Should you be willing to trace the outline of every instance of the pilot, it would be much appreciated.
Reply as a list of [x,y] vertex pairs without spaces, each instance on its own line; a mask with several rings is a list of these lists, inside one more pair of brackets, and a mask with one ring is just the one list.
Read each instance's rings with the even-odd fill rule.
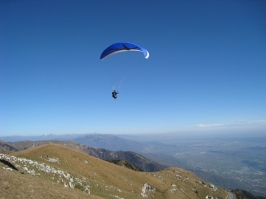
[[115,89],[112,93],[112,96],[115,100],[117,97],[118,92],[116,90]]

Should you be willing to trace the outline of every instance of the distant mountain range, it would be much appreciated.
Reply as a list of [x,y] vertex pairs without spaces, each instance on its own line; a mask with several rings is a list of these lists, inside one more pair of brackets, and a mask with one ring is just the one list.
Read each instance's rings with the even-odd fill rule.
[[44,134],[44,135],[26,136],[12,135],[14,136],[0,136],[0,140],[7,142],[15,142],[29,140],[33,141],[48,140],[72,140],[81,137],[85,136],[87,134],[65,134],[61,135],[51,134]]
[[87,135],[73,139],[73,141],[75,141],[79,143],[93,147],[100,148],[102,148],[114,151],[121,151],[119,150],[126,151],[140,151],[144,149],[145,148],[145,144],[130,140],[118,137],[118,136],[111,135],[91,134],[89,135]]
[[138,151],[145,150],[147,143],[144,144],[139,142],[123,138],[118,136],[106,134],[69,134],[61,135],[49,134],[45,134],[47,135],[33,136],[0,136],[0,140],[7,142],[16,142],[28,140],[31,141],[57,140],[66,141],[73,141],[93,147],[98,148],[103,148],[108,150],[117,151]]

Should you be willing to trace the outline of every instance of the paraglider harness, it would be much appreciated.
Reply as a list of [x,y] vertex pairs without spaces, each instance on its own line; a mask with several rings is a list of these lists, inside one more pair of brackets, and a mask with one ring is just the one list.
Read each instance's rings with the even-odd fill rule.
[[115,100],[117,97],[118,92],[116,90],[115,89],[112,93],[112,96]]

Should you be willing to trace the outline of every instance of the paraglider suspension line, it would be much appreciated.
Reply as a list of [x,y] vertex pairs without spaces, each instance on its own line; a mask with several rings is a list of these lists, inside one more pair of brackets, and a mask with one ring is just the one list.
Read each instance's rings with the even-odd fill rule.
[[126,79],[126,77],[124,75],[120,82],[118,89],[119,90],[123,83]]

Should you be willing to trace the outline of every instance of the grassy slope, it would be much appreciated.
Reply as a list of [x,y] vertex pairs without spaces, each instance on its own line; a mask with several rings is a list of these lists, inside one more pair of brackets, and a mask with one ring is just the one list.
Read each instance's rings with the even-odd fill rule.
[[[67,192],[84,194],[93,198],[92,195],[93,195],[105,198],[113,198],[116,196],[122,198],[144,198],[140,195],[143,184],[147,183],[156,189],[156,192],[150,193],[156,198],[180,198],[204,198],[208,195],[218,196],[224,198],[227,196],[227,192],[220,189],[214,192],[208,187],[209,183],[205,183],[206,187],[199,182],[203,181],[201,180],[191,173],[178,168],[171,168],[158,172],[147,173],[134,171],[105,161],[93,157],[81,152],[61,145],[53,144],[47,144],[34,148],[13,153],[14,156],[26,158],[40,162],[65,171],[76,177],[86,179],[86,180],[90,186],[91,195],[86,194],[81,191],[63,187],[62,185],[56,183],[49,178],[42,179],[42,180],[37,177],[26,175],[21,175],[18,171],[17,174],[13,171],[12,175],[16,175],[19,177],[11,177],[4,183],[9,183],[9,189],[2,188],[0,189],[11,190],[17,189],[13,185],[12,178],[27,178],[23,186],[36,186],[40,187],[47,186],[47,189],[52,192],[50,198],[56,198],[56,194],[63,196]],[[51,158],[59,158],[59,163],[54,163],[48,162],[46,158],[47,156]],[[22,189],[16,194],[27,194],[19,192],[25,192],[30,195],[33,188],[28,189]],[[50,193],[48,192],[40,192],[41,195]],[[36,178],[36,183],[30,184],[35,180]],[[3,171],[7,173],[11,171]],[[71,196],[68,198],[76,198]],[[20,182],[21,182],[25,179],[21,179]]]
[[94,199],[100,199],[100,197],[89,195],[85,193],[75,189],[66,188],[61,185],[54,182],[48,181],[28,175],[23,175],[16,171],[6,171],[1,168],[6,165],[0,163],[0,199],[17,199],[15,198],[23,199],[35,198],[44,199],[50,198],[67,199],[71,198],[72,199],[79,199],[83,198]]

